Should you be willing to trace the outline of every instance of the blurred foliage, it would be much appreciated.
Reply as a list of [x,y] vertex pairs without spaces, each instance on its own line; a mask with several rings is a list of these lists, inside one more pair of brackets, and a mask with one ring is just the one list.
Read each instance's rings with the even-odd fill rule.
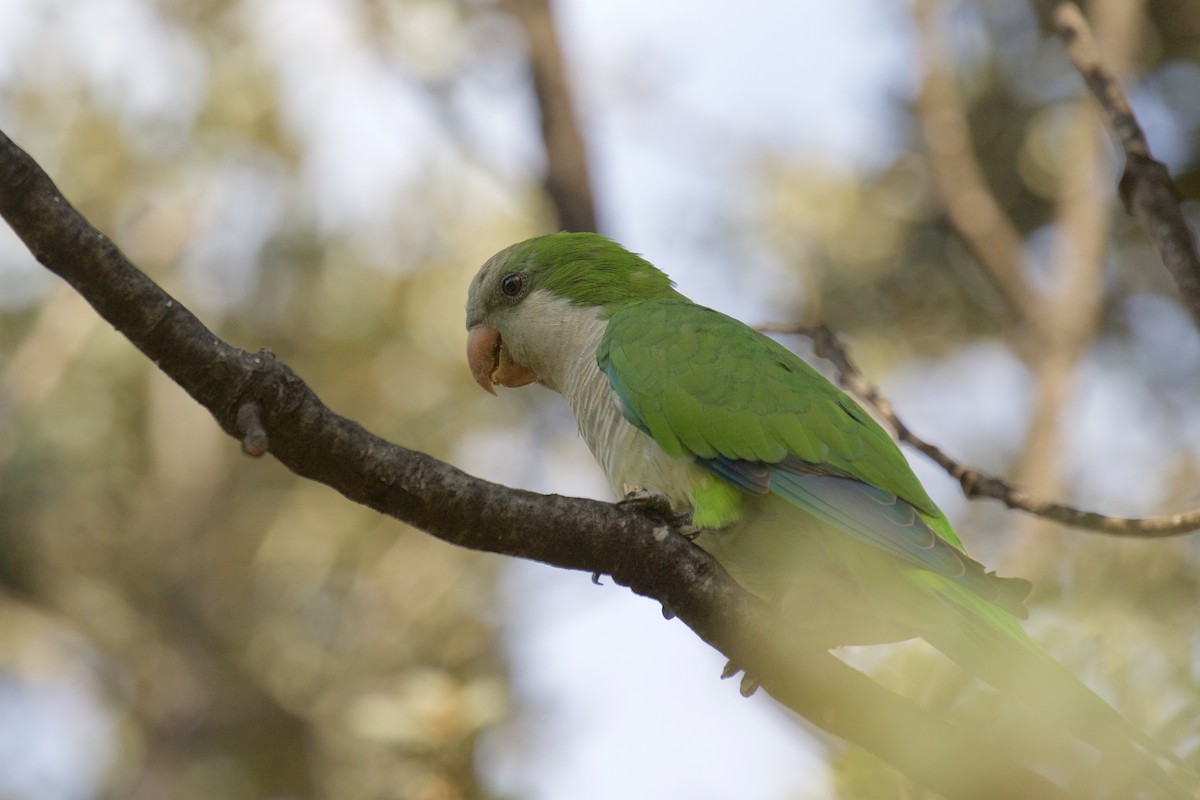
[[[98,741],[82,740],[74,796],[173,798],[335,797],[476,798],[490,796],[473,774],[477,733],[510,714],[506,667],[498,649],[493,593],[498,560],[452,548],[351,504],[325,487],[298,480],[269,459],[252,462],[181,392],[67,290],[47,281],[15,243],[3,250],[0,372],[0,673],[26,688],[89,686],[88,702],[104,720]],[[440,2],[363,3],[352,15],[327,7],[330,42],[311,42],[286,27],[290,4],[167,1],[107,4],[33,3],[25,13],[33,28],[1,58],[0,107],[5,129],[55,175],[66,195],[142,267],[233,343],[270,349],[293,365],[332,407],[397,440],[446,458],[475,394],[462,362],[461,287],[497,241],[521,237],[525,186],[504,184],[465,154],[404,153],[399,136],[384,165],[361,162],[320,139],[319,98],[356,80],[396,81],[396,90],[448,107],[429,84],[508,63],[517,72],[521,54],[480,46],[484,28],[509,25],[491,12]],[[338,67],[337,47],[353,48],[353,75],[289,74],[307,58]],[[338,173],[382,173],[373,197],[347,197]],[[44,775],[27,796],[47,796],[59,778]],[[433,114],[429,136],[451,141],[455,131],[437,131]],[[107,31],[85,43],[88,24]],[[56,673],[42,662],[75,664]]]
[[[493,597],[498,559],[453,549],[291,475],[269,460],[250,462],[193,403],[8,239],[0,242],[0,709],[44,689],[90,707],[95,726],[74,731],[76,796],[168,797],[484,798],[490,793],[475,772],[477,734],[513,712]],[[544,227],[534,116],[517,27],[488,2],[372,0],[310,5],[320,24],[296,26],[286,0],[151,0],[86,4],[47,0],[0,44],[0,123],[54,175],[67,196],[144,269],[232,343],[277,352],[335,409],[387,437],[447,459],[467,442],[478,394],[461,363],[463,286],[486,255]],[[984,340],[1015,349],[1022,333],[982,266],[945,216],[908,98],[896,97],[896,123],[910,132],[891,162],[865,175],[804,155],[760,147],[746,158],[758,192],[723,229],[780,259],[805,291],[784,301],[798,318],[818,316],[854,338],[857,355],[875,379],[928,364]],[[1200,640],[1194,543],[1147,544],[1052,533],[1056,549],[1041,561],[1033,633],[1149,731],[1192,755],[1200,738],[1194,643]],[[981,0],[951,9],[954,67],[987,183],[1047,272],[1057,219],[1065,120],[1081,92],[1055,41],[1026,3]],[[1146,390],[1147,405],[1111,420],[1111,426],[1194,422],[1200,375],[1170,321],[1181,316],[1169,281],[1140,233],[1113,205],[1099,326],[1090,357]],[[1150,143],[1163,142],[1185,196],[1200,197],[1200,8],[1187,0],[1153,0],[1137,56],[1134,97],[1155,111]],[[1017,713],[919,648],[898,647],[886,659],[850,652],[887,682],[958,718],[991,729]],[[1146,512],[1198,502],[1195,435],[1157,443],[1161,479],[1138,494]],[[864,753],[845,752],[835,762],[839,797],[920,796]],[[1035,739],[1026,755],[1057,764],[1056,745]],[[963,528],[1009,519],[974,505]],[[1104,503],[1072,476],[1069,494]],[[1020,453],[1013,443],[984,443],[990,452]],[[32,797],[70,777],[46,776]]]

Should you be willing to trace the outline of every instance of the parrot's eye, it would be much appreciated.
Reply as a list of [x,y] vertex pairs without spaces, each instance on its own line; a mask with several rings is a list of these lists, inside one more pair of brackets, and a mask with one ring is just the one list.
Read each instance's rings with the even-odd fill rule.
[[514,298],[520,295],[525,288],[526,276],[521,273],[515,272],[505,275],[500,282],[500,291],[507,297]]

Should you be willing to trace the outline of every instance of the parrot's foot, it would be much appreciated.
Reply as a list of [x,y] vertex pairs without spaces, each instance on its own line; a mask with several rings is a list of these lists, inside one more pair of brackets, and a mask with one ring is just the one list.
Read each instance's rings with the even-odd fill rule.
[[676,615],[674,611],[668,606],[664,604],[662,607],[662,615],[666,620],[670,620],[674,619]]
[[694,540],[700,533],[691,526],[691,512],[678,512],[672,507],[668,498],[663,494],[647,490],[641,487],[627,484],[623,486],[623,497],[617,502],[617,506],[630,506],[645,510],[659,517],[690,540]]
[[663,494],[650,491],[639,486],[626,484],[622,488],[623,497],[616,505],[625,506],[633,506],[657,513],[665,519],[672,519],[676,514],[670,503],[669,499]]
[[601,579],[602,573],[598,571],[593,572],[591,577],[593,584],[599,586],[603,586]]
[[[760,685],[758,680],[747,674],[743,674],[739,687],[739,691],[742,696],[748,698],[752,696],[759,689]],[[742,671],[734,662],[728,661],[723,670],[720,676],[723,680],[731,677]]]

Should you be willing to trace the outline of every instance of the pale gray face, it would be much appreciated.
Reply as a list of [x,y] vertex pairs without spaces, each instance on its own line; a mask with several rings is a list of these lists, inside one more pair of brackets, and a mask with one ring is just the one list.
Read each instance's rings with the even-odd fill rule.
[[571,364],[580,358],[598,330],[617,308],[634,301],[665,297],[684,299],[673,290],[669,277],[635,254],[597,234],[561,232],[533,238],[510,246],[488,260],[470,284],[466,309],[469,362],[476,381],[489,392],[496,385],[519,386],[536,381],[556,390],[563,385]]
[[514,253],[519,244],[505,249],[490,258],[480,269],[469,286],[466,308],[466,324],[468,329],[492,320],[496,313],[516,305],[524,299],[530,288],[530,271]]
[[495,394],[494,384],[512,387],[522,386],[537,380],[535,372],[511,359],[511,349],[504,346],[503,330],[511,328],[519,306],[526,297],[530,285],[529,273],[513,264],[512,253],[517,244],[496,254],[483,265],[469,286],[466,308],[466,325],[469,331],[467,348],[468,364],[477,383],[489,393]]

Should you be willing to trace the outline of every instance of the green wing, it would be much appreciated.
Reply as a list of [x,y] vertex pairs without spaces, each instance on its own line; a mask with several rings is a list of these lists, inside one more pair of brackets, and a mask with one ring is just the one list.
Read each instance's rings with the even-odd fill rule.
[[[674,457],[727,458],[773,464],[793,457],[890,492],[929,517],[943,516],[924,490],[891,437],[852,399],[782,345],[727,315],[690,303],[673,300],[653,300],[629,304],[612,317],[598,351],[599,367],[608,374],[633,423],[648,431],[665,451]],[[951,530],[942,535],[962,547]]]
[[963,553],[961,544],[948,522],[924,490],[891,437],[854,401],[782,345],[730,317],[683,300],[658,299],[630,303],[612,316],[597,353],[598,363],[620,400],[627,419],[653,437],[669,456],[694,460],[721,479],[750,493],[774,493],[833,527],[912,564],[946,576],[1020,616],[1028,583],[995,578]]

